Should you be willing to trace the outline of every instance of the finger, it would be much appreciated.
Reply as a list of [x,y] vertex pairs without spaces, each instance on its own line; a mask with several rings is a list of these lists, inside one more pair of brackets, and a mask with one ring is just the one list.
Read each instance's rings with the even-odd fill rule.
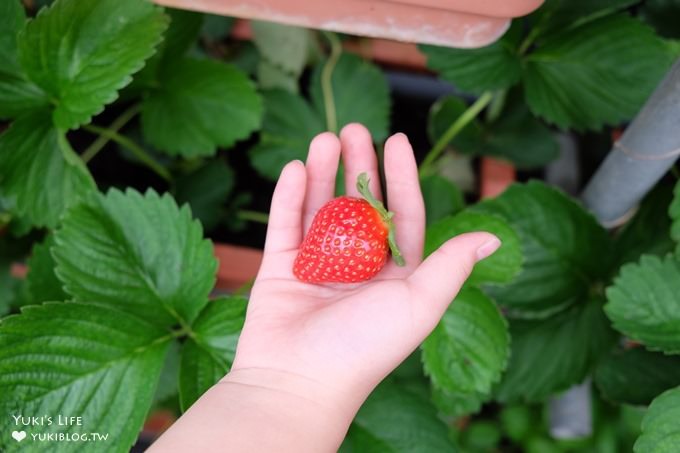
[[388,208],[393,212],[397,243],[405,260],[406,265],[401,267],[391,264],[394,268],[390,273],[394,275],[409,275],[420,263],[422,258],[425,226],[425,211],[423,199],[419,185],[418,170],[412,148],[406,136],[400,133],[389,138],[385,145],[385,173]]
[[413,294],[419,295],[414,311],[419,314],[418,318],[426,325],[434,327],[471,273],[475,264],[497,250],[501,243],[497,237],[489,233],[483,232],[475,232],[462,234],[451,239],[430,255],[424,261],[407,280]]
[[264,250],[265,254],[282,252],[297,249],[301,241],[302,235],[302,212],[305,194],[306,176],[304,164],[300,161],[292,161],[285,166],[282,171],[273,194],[269,217],[265,246]]
[[350,196],[361,197],[356,188],[357,177],[361,173],[366,172],[370,180],[369,188],[375,197],[380,200],[383,198],[380,190],[380,182],[377,158],[369,131],[362,125],[357,123],[353,123],[344,127],[340,133],[340,137],[342,148],[342,157],[345,173],[345,178],[346,194]]
[[311,142],[306,163],[307,183],[305,205],[303,215],[303,221],[304,233],[308,230],[318,209],[334,197],[336,177],[341,150],[341,143],[334,134],[327,132],[317,135]]

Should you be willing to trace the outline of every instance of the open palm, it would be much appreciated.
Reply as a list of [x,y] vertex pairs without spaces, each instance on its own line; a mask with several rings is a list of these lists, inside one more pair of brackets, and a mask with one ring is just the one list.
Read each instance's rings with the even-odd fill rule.
[[354,184],[359,173],[367,172],[371,190],[379,199],[381,192],[377,160],[369,132],[358,123],[344,127],[339,139],[332,133],[321,134],[312,141],[306,163],[291,162],[283,169],[273,196],[263,262],[252,291],[245,324],[238,345],[232,371],[254,369],[287,373],[317,382],[332,383],[333,391],[352,389],[366,394],[417,347],[432,330],[478,260],[493,252],[499,244],[495,237],[487,233],[467,233],[451,240],[422,262],[425,216],[416,163],[411,146],[403,134],[394,135],[386,142],[384,163],[388,206],[393,213],[398,242],[406,262],[402,268],[389,261],[375,279],[355,284],[308,284],[295,279],[292,270],[298,248],[318,209],[334,196],[336,174],[341,156],[344,164],[347,195],[359,196]]

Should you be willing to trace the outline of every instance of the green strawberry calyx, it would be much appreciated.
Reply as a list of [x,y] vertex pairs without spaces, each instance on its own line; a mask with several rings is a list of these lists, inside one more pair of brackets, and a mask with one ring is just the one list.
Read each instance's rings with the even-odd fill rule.
[[393,220],[394,213],[387,210],[382,202],[381,202],[374,197],[369,188],[369,180],[368,176],[365,172],[358,175],[356,188],[362,196],[380,215],[388,230],[388,241],[393,261],[399,266],[404,266],[405,262],[404,258],[396,242],[396,229]]

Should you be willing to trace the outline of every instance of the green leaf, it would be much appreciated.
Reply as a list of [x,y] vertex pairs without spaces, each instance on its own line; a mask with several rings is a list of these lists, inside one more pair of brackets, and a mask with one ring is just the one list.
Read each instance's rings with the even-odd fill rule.
[[257,76],[258,84],[261,89],[283,89],[293,93],[299,93],[297,76],[286,72],[277,66],[264,59],[260,59],[257,66]]
[[425,205],[427,225],[430,225],[448,216],[457,214],[465,207],[465,203],[462,191],[454,183],[447,179],[438,175],[430,175],[420,179],[420,185]]
[[670,232],[671,238],[677,243],[676,252],[680,257],[680,181],[675,185],[673,201],[669,207],[668,213],[672,221]]
[[164,38],[157,47],[156,53],[147,60],[142,70],[136,73],[132,82],[122,94],[123,100],[127,97],[141,97],[146,95],[146,91],[157,88],[160,84],[160,80],[165,72],[172,72],[174,64],[183,58],[189,49],[195,44],[203,22],[203,14],[192,11],[169,8],[164,9],[171,22],[164,34]]
[[[513,162],[518,168],[533,168],[543,166],[555,159],[559,153],[559,146],[551,131],[531,114],[523,102],[513,100],[498,120],[482,125],[477,121],[471,121],[449,144],[457,151],[468,154],[493,156]],[[457,97],[444,97],[434,104],[430,111],[428,130],[431,141],[435,143],[447,129],[467,108],[466,104]]]
[[659,185],[646,196],[635,215],[619,232],[615,239],[615,260],[619,267],[625,263],[637,261],[642,254],[650,254],[662,256],[673,250],[674,245],[670,235],[671,223],[668,211],[673,195],[666,185]]
[[340,451],[344,453],[410,453],[451,452],[456,451],[448,438],[447,427],[437,416],[436,410],[428,401],[405,389],[387,380],[376,388],[361,408],[351,426],[346,439]]
[[60,128],[67,129],[89,122],[92,116],[102,111],[104,106],[116,99],[118,90],[130,83],[132,74],[142,68],[144,61],[152,55],[167,25],[167,20],[159,8],[144,0],[61,0],[42,10],[35,19],[29,22],[19,37],[20,61],[29,78],[49,94],[55,104],[53,116],[54,123]]
[[46,301],[60,301],[69,299],[69,296],[64,292],[61,281],[59,281],[55,273],[56,264],[51,254],[50,250],[54,245],[54,238],[51,234],[42,243],[34,245],[31,258],[27,261],[28,273],[26,277],[27,289],[32,303],[40,303]]
[[471,451],[495,451],[498,447],[502,436],[500,427],[496,421],[486,420],[475,420],[470,423],[461,434],[461,445],[465,448]]
[[540,33],[540,35],[544,35],[570,28],[575,28],[588,22],[611,14],[626,8],[638,2],[640,0],[547,0],[532,16]]
[[225,203],[235,184],[235,173],[227,164],[225,160],[210,160],[192,172],[178,178],[175,182],[175,196],[179,204],[189,203],[193,216],[201,221],[204,229],[208,231],[216,227],[225,214]]
[[294,159],[305,159],[310,141],[318,134],[324,131],[325,127],[321,119],[303,98],[282,90],[273,90],[263,92],[265,109],[260,143],[249,151],[250,161],[254,168],[263,176],[271,180],[277,180],[284,165]]
[[173,402],[177,401],[178,391],[178,381],[180,361],[180,347],[178,341],[171,341],[168,348],[160,374],[157,387],[153,397],[153,405],[161,405],[173,398]]
[[582,381],[598,361],[602,354],[609,350],[616,338],[602,310],[601,301],[594,299],[571,307],[544,320],[510,320],[511,350],[509,365],[503,378],[496,390],[496,397],[500,402],[529,401],[539,401],[554,393],[565,389]]
[[[338,131],[347,124],[354,122],[362,123],[371,133],[374,141],[379,142],[387,137],[389,130],[389,120],[391,104],[388,84],[384,74],[377,66],[352,54],[343,53],[337,62],[333,70],[331,83]],[[315,68],[310,85],[310,93],[312,104],[321,118],[322,124],[326,124],[326,116],[325,101],[322,88],[322,70],[327,61],[323,61]]]
[[4,169],[0,177],[0,191],[9,199],[13,212],[27,219],[32,225],[54,227],[65,210],[97,189],[93,180],[82,160],[72,150],[63,132],[59,131],[51,124],[49,112],[37,112],[23,117],[16,121],[0,137],[0,168]]
[[661,350],[667,353],[680,353],[680,262],[673,255],[662,258],[654,256],[642,256],[639,263],[625,264],[621,269],[613,284],[606,291],[608,302],[605,309],[615,328],[631,338],[641,342],[653,350]]
[[246,138],[259,126],[262,110],[261,100],[247,76],[233,66],[216,61],[185,58],[173,63],[171,71],[164,71],[160,81],[161,87],[150,92],[149,96],[144,100],[142,110],[142,126],[145,139],[155,147],[171,155],[180,155],[186,157],[206,156],[214,154],[218,147],[230,147],[238,140]]
[[[97,449],[115,452],[127,452],[135,441],[151,403],[171,334],[160,328],[124,312],[90,303],[48,303],[38,306],[25,307],[20,315],[6,317],[0,325],[0,408],[7,416],[0,418],[0,428],[4,434],[17,428],[10,414],[32,414],[37,417],[50,417],[53,424],[27,427],[28,436],[21,447],[7,435],[3,435],[0,444],[3,451],[21,451],[25,448],[35,451],[55,452],[74,451],[75,445],[70,442],[39,442],[31,440],[31,433],[60,433],[91,432],[108,433],[108,439],[98,443]],[[58,424],[57,415],[81,417],[82,423],[78,430]]]
[[47,101],[44,93],[36,86],[28,81],[18,62],[18,52],[17,35],[23,27],[26,20],[23,6],[19,0],[5,0],[0,3],[0,118],[13,118],[46,105]]
[[643,348],[639,347],[623,351],[617,351],[606,357],[599,363],[595,375],[595,382],[605,398],[613,402],[637,405],[647,405],[658,395],[680,383],[680,358],[648,351]]
[[203,25],[204,14],[193,11],[183,10],[170,8],[166,8],[165,12],[171,18],[170,24],[165,34],[164,39],[157,54],[161,54],[163,61],[161,65],[162,70],[167,71],[172,71],[173,67],[167,65],[173,63],[185,55],[190,48],[196,43],[199,34]]
[[680,21],[680,1],[676,0],[647,0],[640,6],[639,14],[642,19],[649,24],[662,36],[669,38],[680,38],[680,27],[677,26]]
[[425,243],[425,255],[429,255],[450,238],[463,233],[477,231],[486,231],[494,234],[501,240],[502,244],[498,251],[488,258],[478,263],[467,281],[468,285],[476,285],[484,283],[505,283],[511,281],[520,271],[522,264],[521,244],[517,235],[505,220],[499,216],[466,210],[454,216],[445,218],[427,228]]
[[500,304],[506,306],[514,316],[541,317],[557,312],[572,304],[587,299],[591,283],[607,276],[611,267],[611,241],[607,233],[583,207],[558,190],[537,181],[532,181],[526,184],[515,184],[495,199],[484,201],[472,209],[499,215],[505,219],[519,236],[524,259],[521,271],[513,281],[506,285],[488,288],[489,295]]
[[487,126],[479,150],[479,154],[493,156],[513,162],[519,169],[542,167],[555,159],[559,156],[559,146],[551,131],[541,122],[532,115],[523,103],[515,103],[495,122]]
[[206,14],[202,25],[201,35],[211,41],[218,41],[228,36],[235,22],[234,17],[228,17],[212,14]]
[[247,300],[238,296],[231,296],[218,299],[209,303],[192,326],[193,335],[182,345],[179,381],[180,389],[180,401],[183,412],[187,410],[201,395],[220,380],[229,370],[234,359],[237,343],[245,318]]
[[556,33],[545,39],[537,50],[527,57],[523,76],[526,100],[533,113],[562,128],[587,129],[600,129],[604,124],[615,125],[634,116],[661,79],[670,65],[671,57],[663,41],[655,35],[651,29],[639,21],[624,15],[614,15],[590,22],[580,27]]
[[422,344],[424,369],[431,379],[434,386],[448,393],[460,392],[488,394],[493,384],[499,380],[508,360],[509,350],[509,338],[506,322],[493,301],[476,288],[467,288],[459,293],[447,310],[438,325]]
[[[435,144],[452,124],[467,110],[468,106],[462,99],[456,96],[445,96],[436,101],[430,109],[428,116],[427,133],[431,144]],[[473,153],[479,148],[483,131],[479,121],[473,118],[456,136],[449,144],[457,151],[464,153]]]
[[200,223],[191,219],[190,210],[186,206],[180,209],[169,195],[159,196],[150,189],[144,196],[129,188],[125,193],[112,188],[106,196],[101,195],[88,204],[82,204],[70,210],[64,218],[62,228],[55,233],[55,246],[52,250],[57,266],[57,275],[64,284],[64,289],[78,301],[94,301],[132,313],[154,324],[167,327],[177,323],[191,323],[208,302],[208,295],[214,284],[217,264],[210,241],[203,239]]
[[307,61],[308,51],[312,37],[310,31],[304,28],[270,22],[256,21],[252,21],[251,25],[253,33],[253,40],[262,57],[271,64],[287,73],[297,76],[301,74]]
[[439,411],[447,416],[457,418],[476,413],[480,411],[484,402],[489,399],[487,395],[473,392],[472,393],[462,392],[448,392],[436,387],[432,388],[432,400]]
[[441,78],[450,82],[463,91],[480,95],[483,91],[506,89],[520,81],[522,70],[520,55],[518,51],[519,41],[521,37],[521,27],[519,22],[515,21],[512,26],[501,39],[488,46],[477,49],[459,49],[420,45],[420,50],[427,56],[427,66],[438,73]]
[[635,453],[672,453],[677,451],[677,447],[680,443],[680,424],[677,423],[680,418],[680,386],[669,390],[654,399],[643,419],[642,424],[642,434],[635,443],[634,448]]

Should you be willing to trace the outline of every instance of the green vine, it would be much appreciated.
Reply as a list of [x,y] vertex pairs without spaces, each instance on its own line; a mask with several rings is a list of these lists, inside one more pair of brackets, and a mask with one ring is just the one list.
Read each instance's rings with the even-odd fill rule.
[[336,34],[329,32],[323,32],[324,36],[329,40],[331,51],[329,57],[322,70],[321,78],[321,82],[326,118],[327,129],[334,133],[338,133],[338,128],[336,111],[332,83],[332,78],[333,72],[342,52],[342,48],[341,43]]
[[117,143],[128,150],[151,170],[166,181],[170,182],[172,179],[170,172],[153,158],[148,152],[132,140],[116,131],[90,124],[91,125],[84,125],[83,129],[111,140]]
[[457,135],[462,130],[490,103],[494,96],[492,92],[488,91],[482,94],[479,98],[460,115],[442,135],[428,153],[421,164],[418,174],[422,177],[430,174],[432,170],[431,168],[434,163],[440,156],[446,148],[446,147]]

